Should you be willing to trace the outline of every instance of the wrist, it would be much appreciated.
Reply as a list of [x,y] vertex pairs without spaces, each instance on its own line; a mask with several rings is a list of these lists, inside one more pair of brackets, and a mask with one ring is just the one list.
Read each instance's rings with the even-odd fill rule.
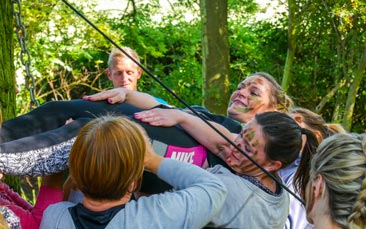
[[152,155],[145,163],[145,169],[149,170],[150,171],[155,174],[156,174],[160,165],[164,159],[165,158],[159,155]]
[[188,127],[190,123],[192,123],[191,119],[195,117],[190,114],[185,112],[184,112],[180,110],[177,110],[177,114],[175,115],[176,119],[178,125],[185,126],[187,122]]

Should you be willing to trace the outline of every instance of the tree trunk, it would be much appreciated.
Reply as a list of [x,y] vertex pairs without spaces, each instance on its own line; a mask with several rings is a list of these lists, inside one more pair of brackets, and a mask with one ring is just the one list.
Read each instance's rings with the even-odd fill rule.
[[281,85],[284,91],[287,92],[289,86],[291,82],[291,71],[292,69],[296,46],[296,38],[295,17],[294,17],[296,5],[295,0],[288,0],[288,47],[286,61],[284,69],[284,72]]
[[4,1],[0,6],[0,45],[0,84],[0,107],[3,116],[3,120],[6,120],[15,116],[16,113],[15,92],[16,94],[15,85],[14,54],[13,45],[13,15],[11,9],[11,1]]
[[360,87],[361,82],[364,76],[364,74],[366,66],[366,45],[363,51],[362,56],[360,60],[359,65],[355,73],[355,75],[352,83],[348,92],[344,116],[343,117],[343,123],[342,123],[344,127],[347,131],[350,131],[352,126],[352,119],[357,93]]
[[228,36],[227,13],[227,0],[201,0],[200,2],[202,25],[202,43],[203,61],[202,65],[203,93],[203,105],[213,113],[226,114],[227,107],[230,94],[229,87],[229,45]]
[[[5,120],[15,117],[16,113],[16,101],[15,97],[16,93],[15,80],[14,58],[13,35],[13,18],[11,1],[5,0],[0,5],[0,64],[0,111],[2,115],[3,120]],[[8,183],[15,191],[19,192],[20,190],[19,178],[15,177],[10,177],[4,176],[4,182]]]

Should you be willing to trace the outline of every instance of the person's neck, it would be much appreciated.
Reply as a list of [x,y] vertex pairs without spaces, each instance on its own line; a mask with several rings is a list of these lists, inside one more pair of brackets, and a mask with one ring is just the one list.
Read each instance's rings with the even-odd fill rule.
[[[269,176],[261,170],[259,169],[257,169],[257,171],[247,175],[254,177],[260,181],[264,186],[274,193],[275,193],[277,188],[276,181],[274,180]],[[271,174],[277,178],[279,178],[278,177],[277,173],[273,173]]]
[[329,216],[330,215],[325,216],[323,213],[323,215],[317,216],[315,220],[314,218],[314,225],[313,229],[325,229],[323,228],[330,229],[342,229],[342,227],[334,222],[333,222]]
[[328,192],[324,194],[323,191],[317,198],[316,195],[313,200],[312,198],[313,204],[310,203],[309,206],[311,206],[307,215],[310,216],[314,226],[314,229],[324,229],[322,228],[331,229],[341,229],[342,227],[333,220],[329,204]]
[[118,200],[96,200],[86,197],[83,199],[82,203],[84,206],[86,208],[92,211],[102,211],[107,210],[113,207],[125,204],[130,201],[131,195],[132,194],[126,194],[125,196]]
[[[266,176],[260,176],[262,177],[257,177],[262,184],[274,193],[276,192],[277,186],[276,181],[271,178],[272,177]],[[272,174],[277,178],[279,177],[275,174]]]

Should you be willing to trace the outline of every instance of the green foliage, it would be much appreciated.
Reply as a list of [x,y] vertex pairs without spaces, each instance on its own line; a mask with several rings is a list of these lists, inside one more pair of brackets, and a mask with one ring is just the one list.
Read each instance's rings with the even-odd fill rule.
[[[291,95],[295,95],[295,99],[298,105],[313,109],[318,105],[331,90],[337,86],[345,79],[346,84],[338,90],[321,111],[321,115],[329,122],[340,122],[342,116],[348,112],[345,109],[347,95],[355,73],[359,64],[365,42],[365,20],[359,20],[365,17],[365,11],[359,10],[361,7],[352,7],[350,2],[346,1],[314,1],[310,4],[304,3],[300,9],[302,11],[297,14],[302,18],[297,23],[298,32],[297,36],[298,44],[293,72],[294,76],[293,84],[289,92]],[[364,113],[364,101],[362,96],[352,95],[356,97],[356,106],[354,112],[353,127],[352,131],[359,132],[366,131],[365,120],[361,118],[359,114]],[[360,89],[359,94],[365,90],[365,83]],[[360,1],[354,1],[352,4],[360,4]],[[298,88],[302,89],[300,94]]]
[[286,57],[287,43],[287,37],[286,28],[280,23],[284,23],[279,20],[277,25],[264,21],[260,21],[255,24],[249,22],[248,20],[242,19],[241,23],[236,23],[236,21],[230,21],[229,24],[230,32],[231,70],[230,81],[232,90],[236,89],[238,83],[244,79],[247,76],[255,72],[263,71],[271,73],[275,77],[278,82],[280,82]]
[[[94,5],[87,0],[75,4],[85,15],[113,40],[121,46],[129,46],[135,49],[141,57],[142,64],[163,83],[189,104],[201,104],[202,90],[201,64],[202,58],[200,40],[201,29],[198,0],[190,1],[177,1],[162,12],[158,1],[135,1],[135,8],[130,4],[124,9],[117,12],[112,10],[96,11]],[[365,41],[365,4],[360,1],[314,1],[310,4],[306,1],[298,1],[296,16],[298,45],[296,51],[294,65],[292,71],[293,79],[288,92],[298,105],[314,110],[319,103],[342,79],[348,79],[347,84],[338,91],[326,104],[321,112],[327,121],[334,121],[334,114],[337,106],[344,110],[344,103],[350,83],[352,73],[355,69],[360,55],[357,51]],[[24,19],[29,33],[28,46],[33,57],[32,65],[37,84],[37,98],[43,103],[50,100],[79,98],[84,94],[90,94],[113,87],[103,72],[107,66],[107,56],[113,46],[62,3],[24,1],[23,8],[25,14]],[[255,13],[260,9],[252,0],[242,1],[230,0],[228,24],[230,39],[231,68],[230,77],[230,86],[233,91],[242,79],[253,72],[264,71],[271,73],[281,83],[287,48],[287,17],[284,13],[275,21],[256,21]],[[139,90],[147,92],[164,99],[175,106],[183,106],[146,72],[139,83]],[[366,125],[361,115],[365,110],[365,83],[361,84],[361,88],[358,95],[353,120],[354,131],[365,131]],[[17,97],[19,113],[28,111],[28,93],[19,81],[20,92]],[[185,20],[190,11],[192,19]]]
[[[75,6],[83,12],[85,16],[120,46],[130,46],[140,54],[142,64],[159,80],[189,104],[201,104],[202,90],[201,64],[202,60],[201,47],[201,27],[198,0],[177,1],[163,11],[158,1],[136,1],[135,9],[131,4],[121,11],[106,10],[102,11],[95,10],[95,5],[90,1],[75,1]],[[288,92],[298,105],[313,110],[332,89],[344,79],[348,81],[326,104],[320,114],[329,122],[335,121],[334,117],[338,106],[343,113],[348,89],[359,59],[361,47],[366,43],[365,21],[365,3],[361,1],[297,1],[296,26],[298,44],[293,69],[293,79]],[[112,47],[110,43],[67,7],[63,2],[22,0],[24,20],[28,36],[27,44],[32,57],[32,72],[35,78],[37,99],[42,103],[52,100],[63,100],[80,98],[83,94],[91,94],[113,87],[104,72],[107,66],[108,55]],[[239,82],[248,75],[260,71],[270,72],[277,81],[281,82],[287,51],[287,15],[282,13],[277,21],[256,21],[256,13],[260,8],[251,0],[229,0],[228,22],[230,49],[230,89],[235,90]],[[366,132],[366,120],[364,116],[366,109],[366,84],[364,78],[356,98],[352,132]],[[138,89],[164,99],[171,104],[179,107],[183,106],[166,90],[145,72],[139,83]],[[17,96],[18,115],[29,111],[29,94],[22,82],[22,77],[17,77],[19,92]],[[19,48],[15,48],[16,69],[20,69]]]
[[[183,15],[184,9],[181,4],[175,3],[173,14],[163,15],[158,23],[151,16],[157,13],[160,8],[156,1],[137,5],[138,10],[134,12],[127,11],[119,17],[109,17],[102,11],[91,11],[92,5],[84,5],[81,9],[89,9],[88,14],[84,14],[115,42],[121,46],[129,46],[135,49],[141,57],[142,63],[155,76],[190,104],[200,103],[201,87],[200,26],[198,18],[185,22]],[[32,40],[28,40],[30,51],[33,55],[33,64],[36,72],[37,88],[37,97],[41,103],[51,100],[59,100],[79,98],[84,94],[91,94],[106,89],[111,88],[111,84],[104,73],[107,63],[108,54],[112,47],[106,40],[63,4],[59,3],[47,12],[49,17],[37,22],[36,31],[32,31]],[[174,105],[181,106],[174,98],[151,78],[146,73],[139,83],[139,89],[165,99]],[[23,113],[28,111],[27,100],[27,92],[22,84],[19,84],[20,93],[18,96],[19,108],[25,108],[18,111]],[[25,2],[24,7],[28,16],[37,15],[41,9],[37,7],[30,7],[31,2]],[[28,25],[35,24],[37,18],[23,18]]]

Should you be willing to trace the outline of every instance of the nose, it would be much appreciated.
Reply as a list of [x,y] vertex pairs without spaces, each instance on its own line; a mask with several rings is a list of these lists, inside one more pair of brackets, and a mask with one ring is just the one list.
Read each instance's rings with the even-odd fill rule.
[[240,96],[247,98],[249,94],[248,89],[247,88],[243,88],[239,90],[238,93]]
[[125,72],[121,72],[121,78],[123,82],[127,82],[128,80],[128,76]]
[[234,142],[237,147],[236,147],[232,145],[230,145],[230,147],[231,151],[237,153],[235,152],[239,152],[239,150],[237,148],[241,149],[241,144],[240,143],[236,143]]

